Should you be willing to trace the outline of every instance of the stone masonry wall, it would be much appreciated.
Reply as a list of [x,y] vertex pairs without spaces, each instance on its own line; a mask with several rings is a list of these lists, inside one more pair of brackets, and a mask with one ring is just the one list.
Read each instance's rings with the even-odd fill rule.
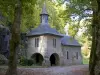
[[[43,65],[48,66],[50,66],[50,56],[55,53],[58,54],[59,59],[58,63],[59,61],[59,65],[69,65],[82,64],[81,48],[82,47],[70,46],[62,46],[61,43],[61,38],[56,36],[47,35],[43,35],[41,36],[29,37],[28,40],[27,56],[28,59],[30,59],[32,55],[36,53],[40,53],[43,57],[44,61],[43,59]],[[39,47],[35,47],[35,38],[39,38]],[[53,46],[53,39],[56,39],[56,47]],[[78,51],[78,58],[77,60],[76,54]],[[68,57],[69,57],[67,60],[67,50],[68,52]]]
[[[28,43],[27,54],[27,58],[30,59],[33,54],[36,53],[40,53],[43,57],[44,58],[43,65],[50,66],[50,57],[53,53],[57,53],[59,56],[59,65],[62,65],[63,64],[62,60],[63,62],[63,55],[61,49],[61,42],[59,37],[52,36],[46,35],[42,35],[44,36],[29,37],[28,39]],[[39,47],[35,47],[35,38],[39,38]],[[56,48],[53,47],[53,38],[57,39],[56,40]]]
[[[29,60],[34,53],[40,53],[44,58],[45,52],[45,51],[47,48],[47,43],[46,45],[47,41],[47,38],[43,36],[37,36],[35,37],[30,37],[29,36],[28,41],[27,45],[28,43],[27,53],[27,57]],[[39,47],[35,47],[35,38],[39,38]]]
[[[63,53],[64,57],[64,65],[71,65],[82,64],[82,58],[81,51],[81,47],[71,46],[62,46]],[[78,60],[76,54],[78,51]],[[68,52],[68,60],[67,57],[67,50]]]
[[[61,47],[61,38],[56,36],[49,36],[48,34],[47,39],[47,54],[49,59],[50,57],[53,53],[55,53],[59,55],[59,62],[58,60],[59,64],[59,65],[63,65],[63,55]],[[53,47],[53,39],[56,39],[56,47]]]

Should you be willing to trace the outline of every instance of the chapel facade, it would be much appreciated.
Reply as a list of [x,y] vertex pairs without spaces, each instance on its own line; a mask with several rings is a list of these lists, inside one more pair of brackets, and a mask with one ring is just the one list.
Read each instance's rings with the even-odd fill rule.
[[48,16],[49,16],[46,10],[46,8],[45,3],[42,9],[42,13],[40,15],[41,21],[40,25],[36,28],[27,33],[28,42],[27,43],[28,47],[27,45],[27,57],[28,59],[32,59],[34,62],[34,64],[42,65],[47,66],[52,66],[67,65],[82,64],[81,46],[78,42],[78,41],[74,39],[70,36],[59,33],[56,29],[50,27],[49,23],[48,22]]

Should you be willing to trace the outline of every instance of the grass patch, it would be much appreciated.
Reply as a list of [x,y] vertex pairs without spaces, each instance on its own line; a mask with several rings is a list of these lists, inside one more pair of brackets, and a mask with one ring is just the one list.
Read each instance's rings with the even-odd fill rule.
[[89,64],[89,59],[87,58],[83,58],[83,64]]

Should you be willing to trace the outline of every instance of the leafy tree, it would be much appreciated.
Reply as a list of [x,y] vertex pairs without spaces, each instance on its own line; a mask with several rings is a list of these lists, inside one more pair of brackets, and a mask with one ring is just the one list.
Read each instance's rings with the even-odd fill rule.
[[[99,37],[100,33],[100,20],[99,22],[100,18],[100,0],[69,0],[71,1],[67,0],[68,1],[69,1],[67,8],[67,12],[66,13],[70,15],[66,16],[67,17],[73,16],[75,20],[75,16],[79,15],[77,16],[79,17],[77,21],[79,22],[83,19],[86,18],[87,21],[88,18],[88,23],[89,24],[84,24],[83,28],[84,27],[88,28],[86,31],[84,36],[88,36],[86,35],[89,34],[88,38],[90,36],[91,38],[91,32],[92,34],[92,46],[91,50],[90,61],[89,65],[90,75],[100,75],[100,44],[99,39],[100,41],[100,35]],[[85,11],[93,11],[93,16],[92,15],[85,14],[84,15]],[[70,22],[72,21],[68,19],[69,23]],[[72,29],[73,29],[73,26],[71,27],[69,28]],[[92,27],[90,22],[92,21]],[[81,23],[76,24],[78,25]],[[89,17],[90,17],[89,20],[88,17]],[[92,18],[92,16],[93,17],[93,21]],[[80,28],[79,26],[78,30]],[[75,27],[76,27],[78,26],[74,26]]]
[[[92,10],[91,5],[89,0],[83,0],[85,1],[79,0],[56,0],[56,3],[57,1],[59,5],[66,5],[66,9],[67,10],[63,11],[64,12],[59,14],[63,16],[62,17],[65,23],[66,22],[67,24],[66,23],[66,27],[67,25],[68,24],[68,27],[67,32],[69,35],[77,37],[78,35],[78,38],[88,38],[88,41],[91,41],[91,28],[92,14]],[[80,36],[79,33],[79,32],[82,32]],[[84,43],[83,41],[82,45]],[[83,30],[85,31],[82,31]]]
[[89,64],[90,75],[100,75],[100,20],[99,22],[100,18],[100,0],[91,0],[91,2],[93,13],[92,27],[92,37],[93,35],[92,40],[92,46],[90,58],[90,66]]
[[[26,1],[28,0],[11,0],[3,1],[5,0],[0,0],[0,7],[2,14],[6,17],[7,21],[6,23],[5,21],[5,24],[9,24],[7,23],[11,24],[11,32],[12,34],[10,44],[10,50],[9,63],[9,67],[7,71],[6,75],[17,75],[17,71],[16,58],[16,51],[19,45],[20,41],[20,32],[24,32],[28,31],[29,29],[33,27],[33,28],[37,26],[39,23],[40,19],[36,17],[40,16],[39,15],[41,5],[42,7],[43,2],[42,5],[40,2],[42,1],[38,0],[37,1],[31,0]],[[56,23],[56,19],[54,22],[51,23],[56,24],[55,29],[56,27],[57,29],[56,25],[57,26],[58,23],[59,25],[59,21],[62,21],[60,20],[58,15],[56,15],[57,19],[58,19]],[[54,8],[55,5],[51,2],[50,1],[47,1],[48,5],[51,3],[53,8]],[[51,10],[55,12],[55,15],[57,11],[56,10],[56,9]],[[38,9],[39,7],[39,10],[36,9]],[[55,19],[54,17],[53,20]],[[33,18],[33,23],[32,21]],[[27,15],[28,14],[30,15]],[[21,31],[20,30],[21,28]]]
[[15,6],[14,10],[14,14],[13,19],[14,17],[13,23],[11,27],[11,33],[12,33],[11,37],[10,46],[10,50],[9,63],[8,65],[9,67],[7,71],[6,75],[17,75],[17,70],[16,57],[16,51],[18,47],[20,40],[20,28],[21,20],[22,6],[22,2],[19,0],[18,0]]
[[[10,48],[10,50],[9,62],[8,66],[9,66],[7,71],[6,75],[17,75],[17,71],[16,56],[16,51],[19,45],[20,41],[20,32],[21,18],[23,17],[21,17],[24,10],[26,10],[26,7],[28,10],[29,7],[27,6],[31,5],[35,5],[33,4],[37,1],[29,0],[30,1],[24,0],[7,0],[3,1],[5,0],[0,0],[0,7],[1,11],[3,14],[3,15],[7,17],[9,22],[11,22],[12,26],[11,25],[11,30],[12,36],[11,34]],[[30,12],[31,9],[30,9],[25,13]]]
[[[63,31],[65,24],[65,22],[61,16],[61,14],[59,13],[63,12],[62,7],[61,5],[55,5],[57,4],[51,1],[52,0],[48,0],[46,1],[45,1],[47,9],[49,16],[49,23],[51,27],[56,28],[59,32],[64,33],[64,29]],[[40,23],[40,15],[43,5],[44,2],[43,1],[41,2],[40,0],[38,1],[37,2],[34,7],[33,10],[34,11],[36,11],[31,14],[27,15],[26,14],[23,20],[22,18],[23,23],[22,21],[22,29],[21,27],[22,32],[26,32],[32,29],[37,27]]]

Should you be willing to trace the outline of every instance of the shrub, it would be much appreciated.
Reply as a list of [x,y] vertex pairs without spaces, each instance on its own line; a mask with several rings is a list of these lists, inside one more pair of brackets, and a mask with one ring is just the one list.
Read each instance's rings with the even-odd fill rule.
[[26,66],[27,64],[27,59],[23,57],[21,57],[20,60],[19,64],[23,66]]
[[26,65],[31,66],[33,64],[33,60],[29,59],[28,60],[28,64]]
[[0,65],[7,64],[8,62],[8,60],[4,55],[0,54]]
[[23,66],[31,66],[33,64],[33,60],[24,58],[25,57],[21,57],[20,62],[19,64]]

